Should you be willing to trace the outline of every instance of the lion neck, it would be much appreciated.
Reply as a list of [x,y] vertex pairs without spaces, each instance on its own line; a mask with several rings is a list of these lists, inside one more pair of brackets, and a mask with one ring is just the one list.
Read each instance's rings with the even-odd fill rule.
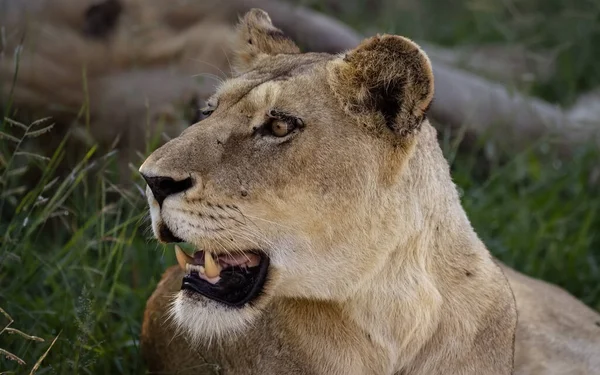
[[[373,350],[386,353],[389,359],[389,371],[417,367],[416,362],[427,346],[428,356],[435,357],[435,349],[431,346],[438,347],[440,356],[453,355],[447,351],[461,352],[461,345],[469,345],[475,335],[480,312],[489,307],[489,300],[488,283],[494,282],[485,278],[495,266],[485,247],[473,230],[462,207],[455,187],[451,180],[448,167],[437,142],[435,130],[425,123],[413,156],[406,167],[399,185],[397,206],[399,210],[390,228],[398,234],[388,233],[399,242],[368,280],[343,305],[343,309],[362,332],[366,332],[374,344]],[[452,330],[452,341],[447,338],[441,330]],[[477,283],[464,282],[477,275]]]

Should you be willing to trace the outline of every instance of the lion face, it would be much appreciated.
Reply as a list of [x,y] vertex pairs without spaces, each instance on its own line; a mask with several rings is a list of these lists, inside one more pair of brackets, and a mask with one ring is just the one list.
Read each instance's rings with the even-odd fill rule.
[[342,301],[352,295],[361,283],[380,268],[386,253],[392,251],[399,228],[392,226],[398,219],[396,182],[401,177],[432,94],[429,62],[417,46],[404,38],[388,36],[373,38],[345,56],[322,54],[300,54],[294,44],[272,25],[266,13],[253,9],[238,26],[240,43],[236,60],[237,76],[223,84],[208,102],[203,119],[150,155],[139,170],[148,183],[147,192],[154,234],[161,242],[188,242],[197,249],[193,256],[177,250],[178,261],[187,273],[174,303],[173,314],[177,323],[198,339],[239,331],[256,318],[267,305],[277,298],[299,298]]

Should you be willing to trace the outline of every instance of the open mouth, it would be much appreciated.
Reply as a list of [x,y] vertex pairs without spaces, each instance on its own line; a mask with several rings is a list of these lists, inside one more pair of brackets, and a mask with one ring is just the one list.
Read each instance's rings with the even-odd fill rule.
[[262,291],[266,278],[269,265],[269,258],[264,254],[258,251],[251,251],[219,255],[215,256],[207,251],[195,251],[193,255],[186,254],[179,246],[175,246],[177,260],[181,268],[186,272],[181,289],[200,294],[206,297],[232,307],[240,307],[256,298]]

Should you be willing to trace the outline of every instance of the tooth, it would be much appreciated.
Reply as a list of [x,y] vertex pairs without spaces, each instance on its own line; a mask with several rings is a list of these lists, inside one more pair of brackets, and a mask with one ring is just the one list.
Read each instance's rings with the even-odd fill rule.
[[205,251],[205,275],[209,278],[213,278],[219,276],[221,271],[220,265],[218,265],[208,251]]
[[189,255],[182,250],[179,246],[175,245],[175,251],[177,260],[179,265],[182,270],[186,271],[186,265],[188,264],[193,265],[194,263],[194,258]]

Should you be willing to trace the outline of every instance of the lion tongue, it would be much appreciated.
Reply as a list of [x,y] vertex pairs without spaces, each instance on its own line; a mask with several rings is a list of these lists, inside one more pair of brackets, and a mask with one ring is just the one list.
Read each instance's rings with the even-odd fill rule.
[[226,266],[232,266],[253,267],[260,265],[260,258],[258,255],[251,253],[244,253],[240,254],[230,254],[219,257],[219,262]]

